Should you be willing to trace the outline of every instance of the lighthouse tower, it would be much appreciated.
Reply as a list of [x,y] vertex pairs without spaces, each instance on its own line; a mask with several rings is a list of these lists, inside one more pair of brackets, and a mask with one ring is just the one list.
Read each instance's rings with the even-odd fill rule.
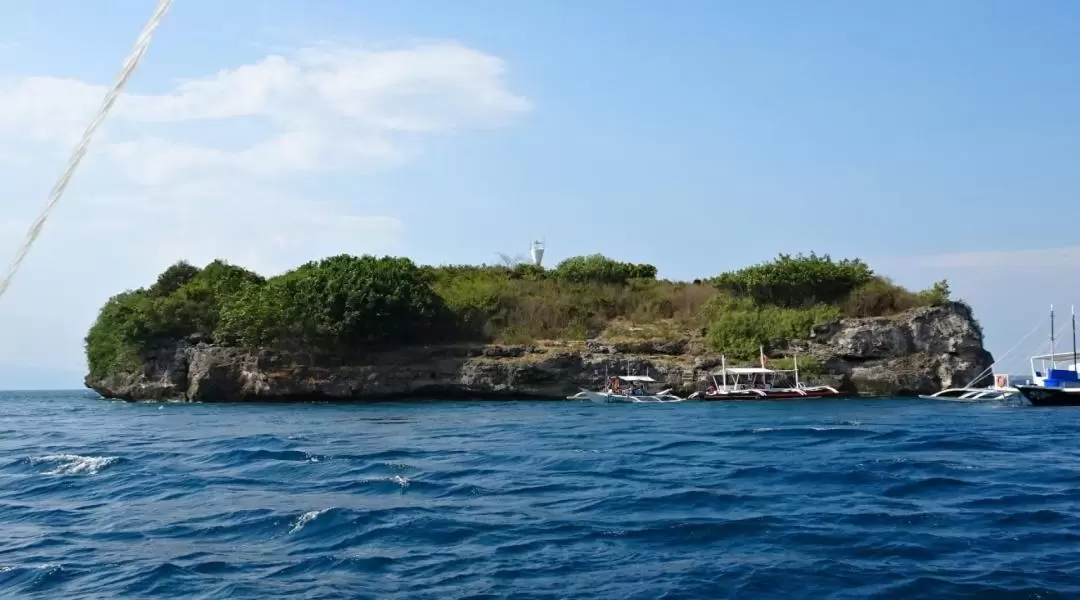
[[531,248],[531,255],[532,261],[535,266],[540,266],[541,264],[545,249],[543,241],[537,240],[533,240]]

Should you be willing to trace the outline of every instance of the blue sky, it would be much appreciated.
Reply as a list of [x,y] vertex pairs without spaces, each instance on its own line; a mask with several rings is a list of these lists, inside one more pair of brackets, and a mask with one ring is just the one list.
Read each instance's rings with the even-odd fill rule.
[[[800,250],[863,257],[877,269],[914,288],[947,277],[983,320],[990,349],[1000,355],[1044,318],[1047,303],[1066,307],[1080,296],[1080,286],[1068,279],[1080,255],[1066,222],[1077,217],[1080,96],[1080,6],[1066,2],[749,2],[689,1],[429,2],[178,0],[130,86],[12,290],[0,302],[0,365],[15,373],[47,368],[64,374],[33,375],[28,385],[77,385],[82,371],[82,337],[102,301],[120,289],[146,284],[164,266],[182,257],[201,262],[218,255],[271,273],[335,251],[405,254],[420,262],[494,262],[497,253],[524,254],[532,237],[545,236],[551,261],[592,251],[657,265],[663,277],[693,279]],[[153,1],[0,1],[0,174],[9,185],[0,218],[0,250],[10,255],[150,12]],[[1026,345],[1006,367],[1023,370]]]

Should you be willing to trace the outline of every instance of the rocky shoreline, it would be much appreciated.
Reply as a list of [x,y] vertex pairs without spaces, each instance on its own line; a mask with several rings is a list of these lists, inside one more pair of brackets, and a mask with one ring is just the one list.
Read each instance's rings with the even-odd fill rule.
[[[85,384],[105,398],[139,401],[243,402],[320,401],[366,401],[396,399],[561,399],[582,389],[599,387],[606,371],[648,373],[686,395],[701,388],[700,378],[720,364],[720,356],[709,351],[701,338],[687,337],[678,339],[567,342],[545,341],[527,345],[454,344],[410,347],[363,354],[354,358],[330,360],[271,351],[248,352],[232,347],[183,341],[146,353],[139,372],[116,373],[100,379],[87,378]],[[797,355],[816,359],[823,374],[817,380],[854,395],[885,396],[931,393],[944,387],[965,385],[992,364],[993,358],[983,347],[982,333],[967,305],[954,302],[938,307],[922,307],[892,316],[840,320],[818,327],[803,340],[777,341],[765,349],[769,357]]]

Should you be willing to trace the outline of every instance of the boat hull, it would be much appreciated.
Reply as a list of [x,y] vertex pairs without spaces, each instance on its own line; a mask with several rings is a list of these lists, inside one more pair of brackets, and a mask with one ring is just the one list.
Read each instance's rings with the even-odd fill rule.
[[1016,388],[1004,387],[998,388],[989,387],[985,388],[949,388],[930,395],[921,394],[917,397],[924,399],[965,402],[988,401],[1001,401],[1010,400],[1019,394]]
[[845,395],[833,389],[808,389],[803,391],[789,390],[767,390],[722,392],[710,394],[706,393],[702,396],[703,400],[715,401],[734,400],[758,400],[781,399],[806,399],[837,398]]
[[598,403],[661,403],[680,402],[685,399],[670,395],[641,395],[637,396],[586,391],[584,391],[569,398],[573,399],[586,400]]
[[1037,386],[1031,386],[1024,385],[1016,387],[1020,394],[1034,406],[1080,406],[1080,388],[1052,388]]

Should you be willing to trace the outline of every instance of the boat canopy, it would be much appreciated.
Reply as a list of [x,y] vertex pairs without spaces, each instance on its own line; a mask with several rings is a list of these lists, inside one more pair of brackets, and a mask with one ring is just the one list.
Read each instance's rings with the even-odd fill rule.
[[628,382],[655,382],[656,380],[648,376],[625,375],[627,376],[616,376],[617,379]]
[[716,375],[720,375],[726,372],[727,374],[736,375],[765,374],[772,374],[778,372],[770,369],[758,367],[729,367],[725,369],[714,370],[711,374]]
[[1077,355],[1071,351],[1069,352],[1065,352],[1050,354],[1032,356],[1030,360],[1035,361],[1072,362]]

